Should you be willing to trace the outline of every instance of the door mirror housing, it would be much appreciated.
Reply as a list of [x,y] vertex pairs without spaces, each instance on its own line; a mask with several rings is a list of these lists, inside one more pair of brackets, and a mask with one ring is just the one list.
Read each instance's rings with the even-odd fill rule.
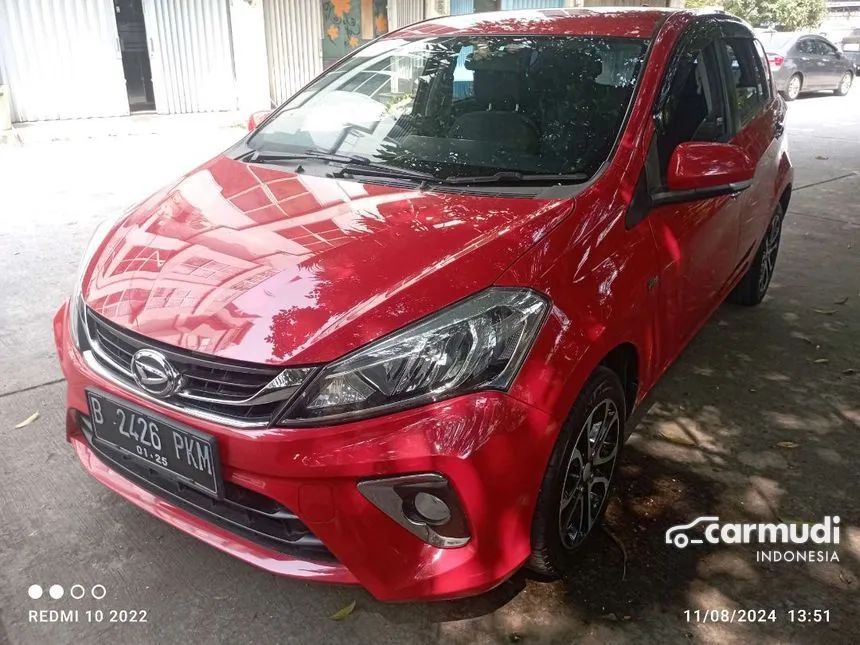
[[270,109],[265,111],[260,111],[252,113],[248,119],[247,128],[249,132],[252,132],[257,129],[257,128],[272,112]]
[[738,146],[728,143],[698,142],[686,142],[678,145],[673,152],[669,164],[666,181],[667,191],[652,195],[652,205],[699,200],[740,192],[750,186],[756,169],[755,163],[743,149]]

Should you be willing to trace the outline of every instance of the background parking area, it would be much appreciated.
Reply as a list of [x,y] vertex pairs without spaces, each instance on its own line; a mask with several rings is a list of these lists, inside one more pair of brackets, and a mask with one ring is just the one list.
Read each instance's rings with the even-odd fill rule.
[[[64,440],[64,390],[51,339],[51,315],[69,292],[82,250],[96,224],[227,146],[242,133],[222,123],[178,119],[156,133],[128,132],[90,138],[83,132],[24,130],[24,147],[0,147],[0,557],[0,644],[69,642],[426,643],[783,642],[853,642],[860,627],[860,501],[857,456],[860,445],[860,89],[845,98],[806,96],[790,105],[788,123],[796,180],[773,284],[765,302],[755,310],[724,305],[657,387],[649,412],[626,449],[622,477],[607,518],[607,528],[584,553],[578,572],[563,582],[545,584],[519,576],[483,597],[448,603],[381,605],[360,589],[318,586],[273,577],[220,553],[154,519],[86,477]],[[663,543],[667,527],[715,514],[725,521],[820,521],[825,514],[841,516],[839,563],[757,563],[753,547],[693,545],[681,551]],[[762,624],[698,624],[686,621],[685,609],[776,609],[776,621]],[[105,585],[104,600],[29,599],[29,585]],[[87,623],[85,609],[145,609],[146,624]],[[31,609],[81,609],[78,623],[30,624]],[[830,624],[790,624],[787,611],[791,609],[830,609]],[[357,609],[341,623],[330,615],[355,600]],[[22,429],[13,427],[36,411],[41,417]]]

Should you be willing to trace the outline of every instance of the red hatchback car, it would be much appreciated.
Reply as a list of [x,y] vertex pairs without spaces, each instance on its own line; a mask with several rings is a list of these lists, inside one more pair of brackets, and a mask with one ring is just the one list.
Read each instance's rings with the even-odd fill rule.
[[602,519],[632,416],[654,384],[721,302],[757,305],[770,283],[793,178],[783,128],[785,105],[773,88],[765,53],[746,25],[731,16],[680,11],[595,9],[507,12],[436,19],[405,27],[359,49],[317,78],[231,148],[100,228],[87,249],[74,296],[57,314],[53,328],[68,386],[67,436],[88,473],[138,506],[215,547],[276,574],[335,583],[359,583],[382,600],[439,599],[478,593],[496,586],[524,564],[545,575],[560,576]]

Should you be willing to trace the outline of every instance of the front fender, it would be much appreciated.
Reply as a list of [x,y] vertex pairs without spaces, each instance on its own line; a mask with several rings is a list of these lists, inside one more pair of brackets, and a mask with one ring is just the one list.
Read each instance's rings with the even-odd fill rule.
[[636,378],[639,384],[635,400],[640,400],[656,378],[657,353],[655,324],[659,290],[655,289],[658,261],[653,237],[648,226],[638,225],[628,230],[624,223],[625,209],[620,205],[616,209],[605,211],[596,226],[589,226],[575,215],[564,222],[503,276],[506,284],[530,285],[547,295],[552,302],[552,308],[542,330],[511,391],[511,395],[550,414],[560,424],[567,416],[579,393],[593,371],[618,345],[629,344],[635,349],[639,368]]

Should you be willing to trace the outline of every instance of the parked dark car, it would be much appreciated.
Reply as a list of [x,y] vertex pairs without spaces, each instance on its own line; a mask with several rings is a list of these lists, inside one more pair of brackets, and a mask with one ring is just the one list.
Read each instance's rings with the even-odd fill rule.
[[757,34],[765,48],[776,88],[789,101],[796,99],[802,93],[829,89],[839,96],[844,96],[849,92],[855,73],[855,64],[846,58],[833,43],[821,36],[794,32],[783,32],[765,31]]

